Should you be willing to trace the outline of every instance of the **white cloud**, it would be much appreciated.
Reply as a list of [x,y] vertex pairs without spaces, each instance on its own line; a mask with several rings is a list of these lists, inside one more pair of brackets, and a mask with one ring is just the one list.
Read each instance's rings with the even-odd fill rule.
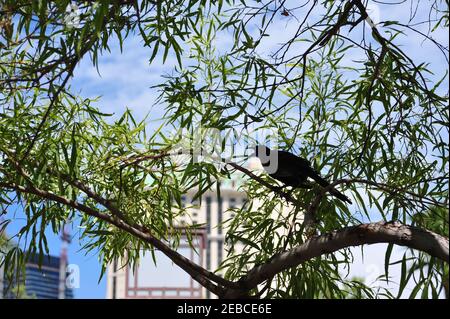
[[152,49],[143,47],[138,37],[133,37],[125,40],[124,46],[124,50],[121,54],[117,41],[113,39],[112,44],[111,53],[107,53],[99,58],[99,63],[98,71],[87,58],[76,68],[73,86],[83,96],[93,98],[101,95],[101,98],[97,104],[102,111],[119,115],[128,108],[133,110],[137,118],[142,118],[151,111],[156,110],[153,116],[159,116],[163,114],[162,110],[163,106],[157,108],[153,108],[159,93],[156,88],[150,87],[160,83],[164,80],[162,76],[172,70],[176,60],[174,56],[169,55],[165,64],[161,63],[162,59],[158,55],[150,66],[149,59]]

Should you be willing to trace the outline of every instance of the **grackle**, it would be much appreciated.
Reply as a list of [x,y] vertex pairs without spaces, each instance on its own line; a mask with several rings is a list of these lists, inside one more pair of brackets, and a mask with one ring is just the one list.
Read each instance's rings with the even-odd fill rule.
[[[278,150],[271,150],[265,146],[261,145],[257,145],[255,148],[255,155],[260,159],[261,163],[265,170],[271,177],[280,181],[286,185],[295,188],[305,188],[308,177],[311,178],[324,188],[331,184],[321,177],[318,172],[313,169],[309,161],[286,151]],[[349,198],[333,188],[329,191],[332,195],[345,202],[352,203]]]

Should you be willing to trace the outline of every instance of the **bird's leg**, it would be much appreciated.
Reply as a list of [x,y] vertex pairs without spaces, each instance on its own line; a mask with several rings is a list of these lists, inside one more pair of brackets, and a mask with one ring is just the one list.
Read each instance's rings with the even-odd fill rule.
[[288,186],[284,185],[286,186],[281,187],[283,188],[281,189],[286,188],[286,190],[279,193],[279,194],[281,198],[286,200],[287,202],[288,205],[291,200],[292,203],[293,198],[292,194],[293,194],[296,188],[294,187],[289,188],[291,189],[287,189]]
[[283,186],[274,186],[272,190],[278,193],[283,192],[283,189],[288,186],[284,185],[281,185]]

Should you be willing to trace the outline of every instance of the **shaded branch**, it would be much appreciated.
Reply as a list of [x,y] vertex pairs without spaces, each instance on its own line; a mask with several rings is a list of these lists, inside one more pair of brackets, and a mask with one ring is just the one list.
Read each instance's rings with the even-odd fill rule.
[[432,256],[440,259],[447,263],[449,262],[449,239],[430,231],[402,224],[396,221],[394,222],[383,222],[364,224],[346,228],[328,233],[319,236],[315,236],[304,243],[288,251],[276,255],[267,263],[255,267],[246,275],[239,280],[241,286],[241,290],[229,290],[225,297],[228,298],[238,298],[246,295],[249,290],[257,287],[257,285],[285,270],[299,265],[307,261],[319,256],[332,253],[344,248],[366,244],[385,243],[389,243],[407,247],[425,252]]
[[[77,201],[72,200],[38,188],[31,185],[27,187],[10,183],[0,182],[0,187],[23,193],[32,194],[44,199],[56,202],[75,209],[88,215],[102,220],[150,244],[162,252],[176,264],[185,271],[195,280],[207,289],[220,296],[223,294],[223,289],[221,286],[230,287],[236,287],[236,284],[213,273],[194,263],[168,246],[160,240],[153,236],[149,230],[142,226],[138,225],[131,225],[120,219],[99,211],[83,204]],[[216,282],[222,286],[216,284],[213,282]]]

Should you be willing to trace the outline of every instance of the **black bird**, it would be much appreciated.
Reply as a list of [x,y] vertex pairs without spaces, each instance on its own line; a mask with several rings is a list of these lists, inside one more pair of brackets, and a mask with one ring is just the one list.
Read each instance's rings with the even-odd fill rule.
[[[312,178],[316,182],[323,187],[327,187],[330,183],[321,177],[318,172],[313,169],[309,161],[286,151],[280,150],[274,151],[262,145],[255,146],[255,155],[260,159],[261,163],[265,170],[271,177],[280,181],[287,186],[291,186],[294,188],[298,188],[305,187],[308,177]],[[337,198],[348,203],[352,203],[349,198],[333,188],[329,192]]]

